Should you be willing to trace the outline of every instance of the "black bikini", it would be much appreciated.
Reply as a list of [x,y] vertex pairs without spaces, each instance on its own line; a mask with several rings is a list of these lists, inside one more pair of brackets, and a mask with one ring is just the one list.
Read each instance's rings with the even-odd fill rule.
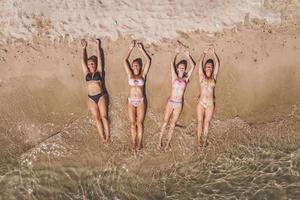
[[86,81],[102,81],[102,78],[100,72],[97,72],[93,75],[92,73],[88,73],[86,76]]
[[[90,73],[89,72],[86,76],[86,80],[87,82],[90,81],[97,81],[101,82],[102,80],[102,78],[100,72],[96,72],[94,75]],[[106,94],[105,90],[104,92],[103,90],[102,92],[96,95],[88,95],[89,98],[93,100],[97,105],[99,101],[99,100],[102,96]]]

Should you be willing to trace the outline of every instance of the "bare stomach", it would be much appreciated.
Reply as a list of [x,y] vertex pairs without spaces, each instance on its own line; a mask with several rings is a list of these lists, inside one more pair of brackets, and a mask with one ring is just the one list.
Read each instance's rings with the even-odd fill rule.
[[129,93],[129,97],[135,99],[142,98],[144,96],[142,87],[136,86],[131,88]]
[[213,103],[214,101],[214,89],[208,88],[209,89],[204,89],[200,91],[199,101],[200,99],[200,101],[204,101]]
[[92,83],[88,83],[87,86],[88,94],[91,95],[96,95],[102,92],[102,89],[100,84],[98,83],[100,82],[94,82],[96,83],[90,82]]
[[183,92],[172,92],[171,97],[169,97],[173,100],[182,101],[183,97]]

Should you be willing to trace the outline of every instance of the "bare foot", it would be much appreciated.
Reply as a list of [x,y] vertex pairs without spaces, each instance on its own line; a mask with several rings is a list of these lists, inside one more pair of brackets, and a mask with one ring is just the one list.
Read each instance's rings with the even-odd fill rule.
[[143,148],[143,144],[141,144],[138,146],[138,150],[141,150]]
[[132,149],[135,156],[137,155],[137,149],[138,148],[134,147]]
[[209,143],[207,141],[204,146],[205,148],[209,146]]
[[108,141],[105,139],[103,139],[102,142],[102,144],[108,144]]
[[157,150],[161,150],[162,146],[162,144],[158,144],[157,146]]
[[135,143],[133,143],[132,148],[133,151],[136,152],[137,152],[138,145]]
[[208,143],[207,139],[203,141],[203,146],[205,149],[208,145]]
[[200,152],[201,151],[203,150],[203,145],[201,144],[199,144],[197,148]]
[[167,144],[164,150],[167,151],[167,150],[171,150],[171,145],[169,144]]

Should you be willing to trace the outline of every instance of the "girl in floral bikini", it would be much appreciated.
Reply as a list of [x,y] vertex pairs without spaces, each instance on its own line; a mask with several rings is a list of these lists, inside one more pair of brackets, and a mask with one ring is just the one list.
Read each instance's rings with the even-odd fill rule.
[[163,145],[162,141],[163,135],[172,114],[173,114],[172,119],[170,124],[170,128],[168,134],[168,138],[167,143],[165,149],[169,148],[175,126],[183,107],[183,100],[185,89],[195,67],[195,64],[188,50],[185,52],[191,66],[191,68],[188,73],[186,73],[187,65],[187,61],[185,60],[181,60],[180,62],[176,63],[176,59],[180,51],[180,47],[177,47],[175,56],[173,62],[171,62],[172,84],[172,91],[171,95],[168,99],[167,104],[165,110],[164,120],[160,133],[159,142],[157,148],[160,149]]
[[[213,47],[208,48],[210,49],[205,50],[200,57],[199,68],[200,93],[197,109],[197,114],[198,122],[197,133],[198,145],[199,149],[206,146],[207,144],[208,131],[211,120],[214,112],[215,103],[215,95],[214,91],[220,64],[219,59]],[[204,58],[208,52],[212,53],[214,59],[209,59],[204,63]]]

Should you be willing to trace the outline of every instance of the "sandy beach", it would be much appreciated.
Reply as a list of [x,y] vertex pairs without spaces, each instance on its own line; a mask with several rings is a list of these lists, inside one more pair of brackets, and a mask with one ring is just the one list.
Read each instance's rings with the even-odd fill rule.
[[[240,199],[296,199],[300,192],[299,168],[300,156],[300,115],[299,111],[300,95],[300,4],[299,0],[283,1],[261,0],[247,1],[220,0],[208,1],[134,1],[94,0],[82,1],[42,1],[30,0],[25,2],[14,0],[0,2],[0,143],[1,147],[0,160],[0,190],[3,199],[42,199],[47,195],[52,199],[66,199],[66,195],[73,199],[191,199],[195,198],[206,199],[212,198],[221,199],[235,198]],[[205,153],[199,154],[195,149],[196,106],[199,93],[199,79],[196,68],[187,87],[183,111],[175,131],[174,147],[171,152],[156,153],[155,148],[166,102],[171,90],[171,73],[169,67],[178,41],[189,47],[192,57],[198,62],[201,53],[209,44],[214,44],[221,60],[221,66],[216,89],[216,110],[212,123],[211,144]],[[126,105],[129,88],[126,74],[122,65],[122,60],[132,39],[143,42],[152,59],[152,63],[147,80],[146,89],[148,108],[145,121],[145,148],[138,158],[134,157],[130,149],[130,136]],[[81,67],[81,50],[80,41],[83,37],[88,40],[88,54],[96,54],[95,38],[101,38],[105,57],[106,85],[110,100],[109,111],[112,133],[112,144],[107,148],[99,144],[94,122],[87,109],[87,96],[86,85]],[[142,56],[137,52],[133,52],[133,59]],[[245,181],[238,185],[241,179],[251,181],[250,187]],[[59,179],[61,185],[55,185]],[[12,185],[18,189],[12,190]]]

